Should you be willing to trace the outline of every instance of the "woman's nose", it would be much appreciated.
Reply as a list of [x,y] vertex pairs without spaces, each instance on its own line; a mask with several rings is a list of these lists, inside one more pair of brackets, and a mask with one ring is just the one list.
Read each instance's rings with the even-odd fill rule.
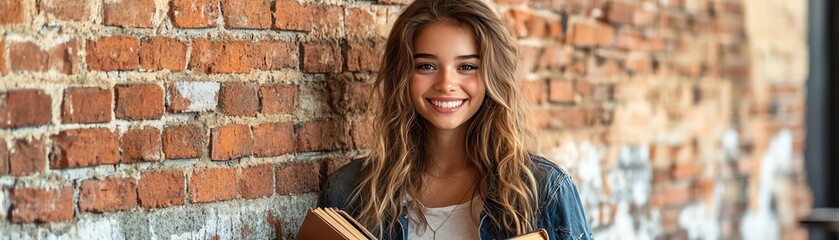
[[435,84],[435,90],[442,92],[451,92],[455,91],[458,85],[457,82],[457,76],[449,70],[442,70],[438,75],[437,80]]

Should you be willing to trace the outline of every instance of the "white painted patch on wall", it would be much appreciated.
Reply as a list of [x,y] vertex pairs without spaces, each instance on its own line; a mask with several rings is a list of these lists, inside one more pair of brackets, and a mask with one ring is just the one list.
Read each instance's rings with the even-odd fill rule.
[[683,208],[679,215],[678,220],[679,226],[687,232],[689,239],[702,239],[704,240],[719,239],[721,234],[721,230],[720,213],[724,187],[721,182],[716,181],[712,195],[712,199],[708,205],[702,204],[702,202],[693,204]]
[[[182,97],[190,100],[190,105],[187,111],[190,112],[194,112],[207,111],[215,109],[217,105],[218,93],[221,85],[217,82],[176,82],[175,86],[178,92]],[[171,96],[167,96],[167,100],[171,103]]]
[[791,168],[793,153],[793,143],[792,134],[789,129],[784,128],[772,138],[768,149],[761,160],[760,167],[757,197],[756,201],[749,201],[756,204],[751,205],[746,213],[740,226],[740,231],[744,239],[749,240],[755,239],[766,240],[780,239],[780,225],[773,206],[771,206],[773,191],[773,187],[775,183],[774,179],[787,173]]

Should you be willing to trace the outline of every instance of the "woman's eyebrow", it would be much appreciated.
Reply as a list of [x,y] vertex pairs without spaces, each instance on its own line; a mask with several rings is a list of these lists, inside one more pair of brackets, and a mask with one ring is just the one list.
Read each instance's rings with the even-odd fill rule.
[[[475,59],[480,59],[480,55],[476,54],[472,54],[470,55],[464,55],[458,56],[454,59],[458,60]],[[438,59],[435,55],[423,53],[419,53],[414,55],[414,58],[419,58]]]

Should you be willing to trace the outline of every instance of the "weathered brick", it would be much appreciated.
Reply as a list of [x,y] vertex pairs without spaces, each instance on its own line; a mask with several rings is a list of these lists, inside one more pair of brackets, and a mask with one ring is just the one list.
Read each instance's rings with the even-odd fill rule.
[[327,176],[329,176],[341,167],[349,163],[351,160],[347,158],[339,157],[338,158],[326,159],[326,172]]
[[103,1],[103,24],[111,26],[134,27],[148,28],[152,27],[153,15],[155,11],[155,5],[154,0],[123,0],[121,1]]
[[197,158],[202,156],[204,153],[204,147],[205,143],[204,138],[204,132],[202,126],[192,125],[178,125],[176,126],[168,126],[164,129],[162,137],[163,149],[167,159]]
[[136,70],[139,65],[139,42],[136,38],[129,36],[112,36],[108,37],[101,37],[97,39],[87,41],[87,62],[90,70],[103,71]]
[[198,203],[220,201],[232,199],[236,197],[238,192],[238,188],[237,173],[235,168],[215,168],[209,169],[194,170],[190,179],[189,188],[191,200]]
[[238,189],[241,197],[247,199],[252,199],[270,196],[274,191],[274,168],[270,165],[265,164],[242,168],[240,177],[239,178]]
[[505,19],[507,23],[511,28],[511,32],[514,36],[519,38],[523,38],[528,36],[527,28],[525,23],[527,19],[531,17],[531,13],[517,9],[511,9],[505,13]]
[[230,82],[222,84],[220,92],[220,101],[219,106],[225,115],[251,117],[255,116],[259,108],[259,98],[256,91],[256,86],[239,82]]
[[46,169],[46,163],[47,161],[45,144],[43,139],[32,139],[28,140],[24,139],[18,139],[14,141],[14,145],[12,151],[10,152],[9,159],[10,174],[14,176],[23,176],[35,173],[44,172]]
[[65,20],[79,21],[89,19],[89,11],[88,0],[39,0],[37,2],[38,10],[46,13],[51,16],[58,19]]
[[538,65],[538,69],[542,70],[546,69],[551,70],[558,70],[564,67],[572,62],[573,56],[572,57],[573,51],[564,47],[560,45],[554,45],[545,47],[543,52],[539,58],[537,65]]
[[374,145],[373,141],[374,139],[374,135],[372,123],[372,119],[361,119],[353,123],[350,132],[354,148],[360,149],[363,148],[370,148]]
[[214,160],[228,160],[252,155],[253,141],[253,137],[249,127],[246,125],[235,124],[233,125],[229,125],[217,127],[212,129],[212,146],[211,158]]
[[326,43],[308,42],[303,44],[303,71],[311,73],[318,73],[341,72],[343,63],[340,47],[333,43]]
[[167,69],[174,71],[181,71],[185,69],[186,65],[186,58],[187,44],[172,38],[156,36],[142,40],[140,44],[139,59],[141,67],[146,70],[157,71]]
[[173,25],[178,28],[204,28],[215,27],[219,14],[219,10],[217,7],[217,1],[213,0],[173,0],[169,2],[169,16]]
[[247,55],[248,51],[248,45],[243,42],[213,42],[205,40],[195,40],[192,45],[191,58],[189,64],[189,68],[198,73],[246,73],[250,72],[250,57]]
[[164,102],[163,90],[159,85],[152,83],[146,84],[121,84],[114,87],[116,96],[115,107],[114,111],[117,118],[122,119],[136,120],[147,119],[160,119],[163,114]]
[[635,74],[647,74],[653,72],[652,65],[652,61],[649,55],[645,53],[641,52],[632,52],[627,56],[625,65],[627,69],[631,71]]
[[298,49],[297,44],[283,41],[262,41],[256,42],[248,43],[248,53],[250,66],[254,69],[267,70],[277,70],[285,68],[295,68],[299,65],[298,58]]
[[153,162],[161,159],[161,134],[159,129],[151,127],[145,128],[133,128],[123,133],[120,139],[121,157],[121,163]]
[[561,79],[554,79],[550,81],[549,101],[553,102],[566,103],[573,103],[575,95],[573,81],[569,80]]
[[384,51],[384,45],[382,42],[374,41],[348,41],[346,50],[347,60],[347,71],[378,71]]
[[375,24],[373,13],[371,13],[369,9],[363,8],[347,8],[345,12],[347,13],[344,17],[345,21],[345,25],[347,33],[350,36],[361,38],[367,37],[375,34],[376,22]]
[[10,70],[13,72],[44,72],[53,71],[64,74],[70,74],[74,73],[74,66],[78,64],[77,55],[77,42],[74,40],[67,41],[44,49],[34,42],[9,42],[9,49]]
[[303,123],[298,127],[295,127],[296,137],[296,150],[302,152],[327,150],[344,149],[351,146],[351,140],[348,125],[346,122],[338,120],[330,120],[328,121],[315,121]]
[[531,15],[524,23],[527,30],[528,36],[534,38],[544,38],[548,36],[549,26],[546,19],[535,15]]
[[692,196],[692,192],[690,187],[686,185],[678,185],[661,190],[653,191],[650,203],[652,207],[666,207],[680,205],[685,203],[689,201]]
[[138,197],[140,206],[145,209],[159,208],[163,208],[176,205],[183,205],[185,201],[185,194],[184,190],[185,180],[184,174],[179,170],[166,170],[164,171],[159,171],[143,172],[138,184]]
[[115,164],[119,162],[119,137],[117,132],[109,130],[105,128],[92,128],[90,129],[74,129],[61,131],[59,134],[52,137],[53,144],[51,153],[50,166],[53,169],[84,167],[105,164]]
[[73,218],[73,204],[74,192],[72,187],[62,187],[55,189],[18,188],[12,189],[10,198],[11,206],[11,222],[16,223],[47,222],[54,222],[71,221]]
[[273,14],[274,18],[273,28],[275,29],[301,31],[311,31],[313,26],[312,23],[315,18],[313,6],[306,4],[302,4],[295,0],[276,0]]
[[0,94],[0,100],[5,100],[0,102],[0,128],[4,128],[28,126],[43,125],[49,124],[52,118],[51,103],[51,97],[42,90],[38,89],[26,89],[22,90],[16,90],[10,91],[4,94]]
[[82,181],[80,188],[78,207],[80,211],[91,212],[106,212],[132,210],[137,204],[137,187],[136,180],[132,178],[109,178],[101,180],[96,180],[92,179]]
[[96,87],[73,87],[65,89],[62,105],[62,123],[100,123],[109,122],[112,117],[111,104],[113,101],[113,93],[111,89],[103,89]]
[[218,95],[220,88],[220,84],[216,82],[176,82],[168,85],[167,98],[167,110],[170,112],[180,113],[181,112],[198,112],[214,110],[217,106],[218,99]]
[[4,1],[0,1],[0,9],[4,10],[0,13],[0,25],[8,25],[22,23],[23,21],[23,1],[17,0],[6,0]]
[[341,17],[321,17],[324,16],[342,16],[344,13],[344,9],[342,6],[330,5],[319,5],[312,10],[314,11],[313,16],[317,16],[312,21],[313,26],[311,31],[318,36],[324,36],[332,38],[343,37],[341,29],[342,22],[343,22]]
[[320,171],[320,163],[315,161],[310,161],[306,162],[298,162],[280,165],[276,167],[275,171],[276,187],[276,192],[281,195],[299,194],[319,191],[320,187],[320,180],[321,176]]
[[271,27],[272,21],[271,2],[268,0],[221,0],[222,13],[223,15],[226,28],[267,29]]
[[9,150],[5,141],[0,141],[0,176],[8,175],[10,172],[9,154]]
[[331,108],[332,107],[333,111],[342,115],[353,115],[365,112],[369,105],[371,89],[373,88],[371,84],[359,82],[338,80],[340,81],[332,81],[328,83],[326,91]]
[[266,157],[277,156],[293,152],[294,150],[294,133],[292,123],[265,123],[252,127],[253,141],[253,154],[258,157]]
[[[383,4],[390,4],[407,5],[414,1],[412,0],[377,0],[378,3]],[[524,1],[522,0],[508,0],[511,1]],[[503,1],[507,1],[505,0],[500,0]]]
[[538,104],[543,101],[543,97],[545,90],[545,82],[542,80],[538,80],[534,81],[521,81],[521,87],[524,100],[532,104]]

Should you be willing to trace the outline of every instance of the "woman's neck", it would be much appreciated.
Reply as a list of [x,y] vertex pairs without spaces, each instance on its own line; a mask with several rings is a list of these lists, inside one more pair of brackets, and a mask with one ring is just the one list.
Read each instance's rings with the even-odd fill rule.
[[472,167],[473,163],[467,159],[465,146],[466,126],[462,126],[455,129],[436,129],[432,130],[428,137],[429,147],[425,150],[428,157],[429,164],[425,171],[437,177],[446,177],[468,168]]

